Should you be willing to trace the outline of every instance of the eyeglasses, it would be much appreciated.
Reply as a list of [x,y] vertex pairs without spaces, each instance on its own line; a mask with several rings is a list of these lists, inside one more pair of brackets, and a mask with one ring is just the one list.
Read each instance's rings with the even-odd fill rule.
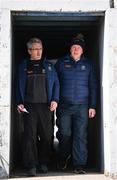
[[41,51],[43,49],[41,48],[32,48],[29,50],[36,51]]

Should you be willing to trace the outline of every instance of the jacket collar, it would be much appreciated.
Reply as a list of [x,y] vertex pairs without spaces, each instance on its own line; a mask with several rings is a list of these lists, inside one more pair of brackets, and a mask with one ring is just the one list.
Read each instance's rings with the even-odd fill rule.
[[[65,60],[70,60],[73,64],[75,62],[71,56],[70,55],[69,53],[65,58]],[[81,60],[77,61],[77,62],[81,61],[79,62],[84,61],[87,59],[84,57],[84,55],[79,59]]]

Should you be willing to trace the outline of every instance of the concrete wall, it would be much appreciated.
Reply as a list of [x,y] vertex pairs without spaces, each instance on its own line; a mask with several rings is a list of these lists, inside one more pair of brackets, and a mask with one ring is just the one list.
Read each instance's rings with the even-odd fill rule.
[[105,167],[105,174],[110,176],[114,178],[117,178],[117,23],[115,23],[115,17],[117,17],[117,9],[110,9],[106,11],[105,17],[105,21],[104,40],[104,49],[103,68],[103,85],[102,83],[103,89],[103,111],[104,129],[104,147]]
[[75,0],[30,0],[30,3],[29,0],[1,0],[1,7],[13,10],[33,10],[37,11],[41,10],[42,11],[103,11],[109,8],[110,6],[109,0]]
[[117,0],[114,0],[114,7],[117,8]]
[[10,135],[10,97],[11,97],[10,93],[10,89],[11,79],[10,80],[11,71],[10,66],[11,68],[11,59],[10,40],[10,36],[11,38],[10,31],[10,11],[4,9],[3,11],[1,8],[0,13],[0,166],[1,164],[1,160],[3,160],[3,161],[4,167],[7,172],[9,171],[9,165],[8,167],[9,161],[9,153]]
[[[10,13],[12,10],[19,11],[23,10],[30,11],[49,11],[56,12],[54,11],[63,12],[93,12],[106,11],[105,25],[104,38],[104,52],[103,75],[103,81],[102,85],[103,89],[103,106],[104,112],[103,110],[104,128],[104,144],[105,150],[104,154],[105,158],[105,174],[116,178],[117,172],[117,145],[116,141],[117,137],[117,115],[116,111],[117,101],[117,45],[117,26],[115,22],[115,17],[117,17],[117,9],[110,9],[110,1],[108,0],[64,0],[48,0],[5,0],[1,0],[0,19],[0,154],[3,158],[4,165],[7,172],[9,174],[10,137],[10,110],[11,106],[10,102],[11,94],[10,90],[11,88],[11,59],[12,61],[11,54],[11,21]],[[117,0],[115,0],[115,5],[117,8]]]

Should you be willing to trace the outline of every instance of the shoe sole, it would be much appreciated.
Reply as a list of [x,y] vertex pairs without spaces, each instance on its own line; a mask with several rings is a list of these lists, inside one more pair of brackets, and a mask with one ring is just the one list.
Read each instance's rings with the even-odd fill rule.
[[79,174],[86,174],[86,171],[82,170],[74,170],[74,173]]

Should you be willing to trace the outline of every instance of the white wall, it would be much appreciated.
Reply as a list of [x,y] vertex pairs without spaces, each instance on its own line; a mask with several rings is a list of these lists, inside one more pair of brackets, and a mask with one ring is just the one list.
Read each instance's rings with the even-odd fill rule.
[[114,7],[117,8],[117,0],[114,0]]
[[[106,11],[105,32],[104,61],[103,68],[104,66],[103,73],[103,82],[102,87],[103,85],[104,100],[103,98],[104,104],[104,117],[103,115],[104,123],[104,129],[105,163],[105,173],[115,177],[117,173],[117,130],[117,115],[116,111],[117,103],[117,47],[117,28],[116,21],[117,13],[115,9],[109,11],[109,0],[0,0],[1,4],[0,15],[0,154],[4,157],[5,161],[5,168],[9,174],[9,165],[10,135],[10,101],[11,95],[10,91],[11,87],[11,44],[11,20],[10,13],[12,9],[16,11],[20,10],[33,11],[49,11],[56,12],[54,11],[65,12],[92,12]],[[117,6],[117,0],[115,0],[116,4]]]
[[117,23],[115,23],[115,19],[117,16],[117,9],[110,9],[106,11],[105,17],[105,21],[104,40],[104,52],[103,71],[103,98],[103,108],[104,132],[104,146],[105,166],[105,174],[115,178],[117,178]]
[[[10,66],[11,60],[10,39],[11,38],[10,29],[10,11],[0,9],[0,157],[2,158],[6,171],[9,172],[9,165],[8,167],[9,161],[9,153],[10,135],[10,96],[11,98],[10,90],[11,78],[10,80],[11,70],[11,64]],[[1,164],[1,158],[0,160],[0,166]]]
[[109,8],[109,0],[29,0],[1,0],[1,7],[3,8],[7,8],[13,10],[25,10],[46,11],[82,11],[103,11]]

